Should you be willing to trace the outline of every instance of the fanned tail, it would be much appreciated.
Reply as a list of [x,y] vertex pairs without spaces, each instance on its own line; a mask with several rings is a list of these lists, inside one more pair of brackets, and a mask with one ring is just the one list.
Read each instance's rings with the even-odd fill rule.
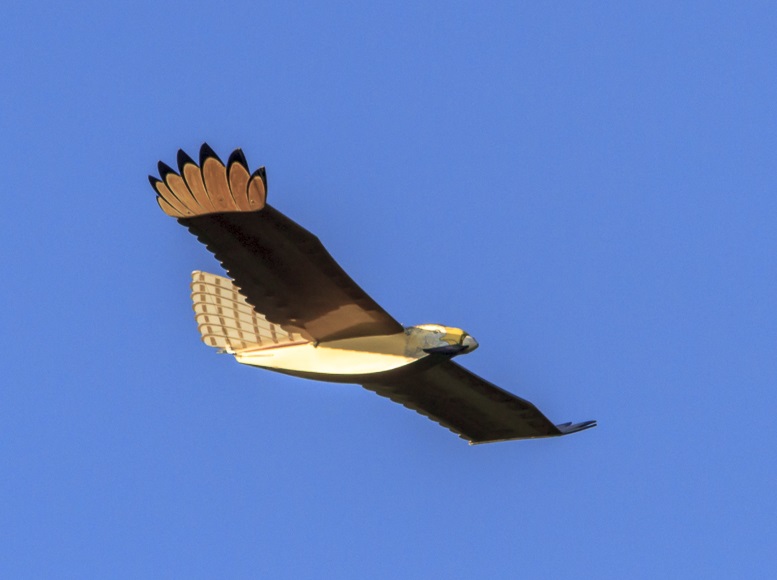
[[303,338],[298,334],[287,332],[277,325],[267,321],[265,317],[255,311],[230,279],[201,271],[193,271],[191,286],[195,318],[204,343],[229,353],[248,348],[266,348],[301,342]]

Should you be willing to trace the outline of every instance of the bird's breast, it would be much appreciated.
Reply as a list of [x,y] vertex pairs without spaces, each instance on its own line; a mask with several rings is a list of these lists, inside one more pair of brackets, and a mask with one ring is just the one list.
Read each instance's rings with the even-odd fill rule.
[[331,375],[332,380],[343,380],[349,376],[378,373],[396,369],[425,357],[426,353],[412,345],[406,333],[398,333],[390,335],[362,337],[326,342],[301,344],[271,348],[247,348],[234,353],[236,360],[244,364],[281,371],[291,374],[298,373],[302,376],[313,374],[320,375]]

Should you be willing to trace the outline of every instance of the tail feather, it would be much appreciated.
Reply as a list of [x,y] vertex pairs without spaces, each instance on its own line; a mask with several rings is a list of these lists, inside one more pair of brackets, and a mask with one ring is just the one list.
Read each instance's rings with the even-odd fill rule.
[[193,305],[196,321],[203,340],[207,345],[218,348],[230,353],[249,348],[275,347],[302,341],[302,337],[296,334],[287,332],[258,313],[253,308],[230,279],[201,271],[193,271],[191,285]]

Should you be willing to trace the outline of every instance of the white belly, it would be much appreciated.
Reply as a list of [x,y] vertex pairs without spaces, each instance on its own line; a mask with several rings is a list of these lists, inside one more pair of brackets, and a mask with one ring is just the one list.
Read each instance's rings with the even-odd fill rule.
[[311,373],[336,376],[361,375],[392,370],[408,364],[428,355],[414,344],[404,332],[392,335],[365,337],[327,342],[316,345],[307,342],[298,344],[265,348],[249,348],[240,350],[234,353],[236,360],[243,364],[289,372]]

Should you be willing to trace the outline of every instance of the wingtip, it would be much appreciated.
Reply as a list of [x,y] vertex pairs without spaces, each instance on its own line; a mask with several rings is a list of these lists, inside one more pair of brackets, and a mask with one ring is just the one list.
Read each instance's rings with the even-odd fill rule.
[[569,422],[556,425],[562,435],[565,435],[573,433],[596,427],[598,422],[595,420],[589,420],[582,422],[578,423],[574,423]]
[[174,170],[162,161],[158,161],[158,169],[161,181],[166,181],[166,176],[170,174],[175,174]]
[[182,149],[179,149],[177,153],[177,164],[180,172],[183,176],[184,166],[188,164],[196,165],[195,161]]
[[266,170],[264,166],[262,166],[255,170],[252,175],[252,178],[258,176],[261,180],[264,186],[265,192],[269,191],[268,190],[268,186],[267,181]]
[[213,158],[223,165],[222,161],[215,152],[207,143],[203,143],[200,149],[199,155],[200,167],[204,167],[203,166],[207,158]]
[[227,164],[228,168],[229,167],[236,163],[238,163],[248,170],[248,164],[245,156],[241,148],[236,148],[230,155]]

